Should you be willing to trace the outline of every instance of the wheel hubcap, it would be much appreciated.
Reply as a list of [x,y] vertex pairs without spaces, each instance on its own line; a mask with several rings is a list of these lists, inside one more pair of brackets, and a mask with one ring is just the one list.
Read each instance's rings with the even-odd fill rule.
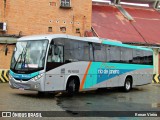
[[128,80],[126,83],[126,89],[129,90],[131,85],[130,86],[130,82]]

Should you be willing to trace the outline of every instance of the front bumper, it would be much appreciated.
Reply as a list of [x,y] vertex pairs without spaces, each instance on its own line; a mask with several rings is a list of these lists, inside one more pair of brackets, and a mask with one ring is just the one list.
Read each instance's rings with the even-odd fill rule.
[[9,79],[9,84],[11,88],[16,89],[30,90],[37,91],[44,91],[44,88],[42,84],[43,84],[41,79],[43,78],[43,77],[35,81],[36,80],[21,81],[23,80],[16,80],[16,79],[12,77],[12,78]]

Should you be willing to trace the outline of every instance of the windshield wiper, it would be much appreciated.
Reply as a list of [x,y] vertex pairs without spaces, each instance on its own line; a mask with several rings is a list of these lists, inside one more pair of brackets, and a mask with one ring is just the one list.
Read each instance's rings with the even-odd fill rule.
[[[17,60],[14,66],[14,70],[20,58],[22,58],[22,55],[25,49],[23,47],[22,53],[19,55]],[[21,60],[20,59],[20,61],[21,61]]]
[[29,70],[28,63],[26,63],[26,54],[27,50],[24,54],[24,59],[22,63],[22,66],[23,64],[25,69],[25,63],[27,66],[27,70]]

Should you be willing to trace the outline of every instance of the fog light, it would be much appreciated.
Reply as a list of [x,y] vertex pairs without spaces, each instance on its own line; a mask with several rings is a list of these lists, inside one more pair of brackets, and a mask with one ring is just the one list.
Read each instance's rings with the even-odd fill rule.
[[35,88],[39,88],[40,87],[40,83],[39,83],[35,85]]

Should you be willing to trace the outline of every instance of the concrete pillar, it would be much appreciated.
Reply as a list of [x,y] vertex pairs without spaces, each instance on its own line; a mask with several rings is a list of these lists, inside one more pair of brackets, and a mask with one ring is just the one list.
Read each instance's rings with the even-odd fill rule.
[[153,63],[154,67],[153,74],[159,74],[159,48],[153,48]]
[[159,50],[159,62],[158,69],[159,67],[158,74],[160,74],[160,48]]
[[111,0],[112,3],[116,4],[120,4],[120,1],[122,0]]

